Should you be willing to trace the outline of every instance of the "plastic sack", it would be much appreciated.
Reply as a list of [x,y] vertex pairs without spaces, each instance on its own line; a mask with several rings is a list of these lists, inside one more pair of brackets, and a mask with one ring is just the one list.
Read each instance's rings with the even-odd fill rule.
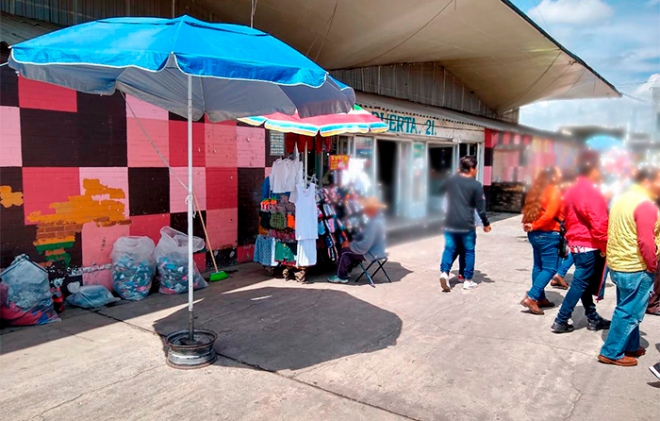
[[73,285],[69,287],[72,293],[66,299],[67,304],[87,309],[101,307],[120,300],[119,298],[113,296],[111,292],[105,287],[101,285],[90,285],[86,286],[81,286],[73,289]]
[[121,237],[115,243],[111,254],[112,262],[113,288],[121,298],[132,301],[138,301],[143,299],[149,294],[154,276],[156,271],[156,262],[154,257],[155,243],[150,238],[146,237],[131,236],[129,237]]
[[[188,236],[185,234],[170,227],[163,227],[161,230],[161,238],[159,241],[154,253],[157,263],[160,284],[159,287],[159,292],[165,294],[180,294],[188,292]],[[195,264],[193,281],[194,289],[199,289],[207,287],[208,283],[204,281]],[[198,237],[193,237],[193,253],[202,250],[205,246],[204,240]]]
[[19,326],[40,325],[55,322],[60,320],[53,307],[52,295],[47,272],[41,267],[33,262],[25,255],[19,255],[12,263],[0,276],[0,320],[10,326]]

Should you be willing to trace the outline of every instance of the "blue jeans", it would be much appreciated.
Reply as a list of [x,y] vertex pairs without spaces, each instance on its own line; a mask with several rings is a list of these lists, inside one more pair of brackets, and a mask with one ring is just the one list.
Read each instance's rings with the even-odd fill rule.
[[528,238],[533,248],[533,259],[532,286],[527,295],[534,300],[542,300],[546,298],[544,289],[556,273],[559,263],[558,247],[560,236],[558,232],[546,231],[533,231],[528,233]]
[[597,250],[588,252],[573,254],[575,269],[572,282],[562,304],[556,319],[557,322],[567,323],[571,317],[574,309],[580,299],[584,307],[586,317],[590,320],[598,320],[599,316],[596,310],[596,306],[593,299],[593,294],[600,284],[601,277],[603,273],[605,261],[604,257],[600,256],[600,251]]
[[472,280],[474,275],[476,236],[476,230],[466,232],[457,232],[445,231],[445,247],[442,257],[440,270],[444,273],[449,273],[458,254],[459,247],[463,247],[465,258],[465,263],[464,276],[466,280]]
[[570,252],[567,257],[564,259],[562,261],[557,272],[557,275],[563,278],[565,278],[567,273],[574,264],[574,261],[573,256]]
[[617,305],[612,319],[612,323],[606,340],[601,350],[601,355],[613,360],[621,359],[626,352],[637,351],[640,346],[640,333],[639,326],[644,317],[649,300],[654,281],[653,275],[647,272],[624,273],[611,270],[610,275],[613,282],[617,287]]

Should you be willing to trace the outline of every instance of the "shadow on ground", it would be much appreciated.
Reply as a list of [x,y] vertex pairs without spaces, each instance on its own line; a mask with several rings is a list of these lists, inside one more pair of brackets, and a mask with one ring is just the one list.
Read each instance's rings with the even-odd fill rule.
[[[478,283],[495,283],[495,281],[489,277],[486,273],[484,273],[477,269],[475,269],[474,274],[473,280]],[[453,288],[461,284],[457,278],[458,270],[454,270],[456,271],[452,271],[453,276],[450,280],[450,286]]]
[[[22,327],[5,327],[0,330],[0,353],[6,354],[64,338],[68,336],[74,336],[88,331],[131,319],[183,305],[187,302],[187,294],[177,295],[164,295],[156,293],[141,301],[133,302],[123,300],[111,305],[92,310],[68,307],[60,315],[62,321],[46,325]],[[230,278],[217,284],[212,284],[210,288],[195,291],[195,299],[203,299],[216,294],[250,286],[270,279],[262,268],[256,265],[242,265]],[[95,313],[105,317],[93,317]],[[20,340],[13,339],[19,336]]]
[[[332,275],[336,275],[336,267],[332,266],[316,267],[309,269],[306,283],[327,283],[327,278]],[[389,261],[383,265],[391,282],[400,282],[409,274],[413,272],[404,267],[399,262]],[[344,285],[351,286],[362,286],[369,285],[366,276],[359,277],[364,273],[359,266],[351,272],[351,281]],[[369,270],[373,280],[376,285],[389,283],[387,278],[382,270],[378,271],[374,277],[373,275],[378,268],[377,264],[373,264]],[[363,266],[367,269],[369,265],[366,261]]]
[[[233,360],[270,371],[297,370],[356,354],[373,352],[395,345],[402,328],[402,321],[397,315],[370,304],[342,291],[301,288],[266,287],[218,294],[195,305],[197,327],[215,331],[218,335],[215,349],[218,353]],[[163,336],[186,326],[188,315],[186,308],[154,323],[154,330]]]

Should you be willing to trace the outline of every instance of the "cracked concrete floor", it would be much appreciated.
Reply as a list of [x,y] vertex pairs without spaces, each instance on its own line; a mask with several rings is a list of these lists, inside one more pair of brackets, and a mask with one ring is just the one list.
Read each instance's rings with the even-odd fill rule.
[[[660,385],[646,368],[660,359],[660,317],[648,316],[642,326],[644,344],[649,352],[635,369],[603,366],[595,361],[604,334],[589,332],[580,306],[573,317],[578,330],[568,335],[554,335],[549,330],[556,308],[539,317],[524,313],[518,303],[530,284],[531,248],[520,231],[518,217],[498,222],[490,235],[479,234],[477,261],[479,289],[465,292],[458,287],[448,294],[439,291],[437,267],[443,240],[437,236],[391,247],[388,270],[395,282],[372,288],[366,285],[332,285],[322,282],[322,273],[311,278],[319,282],[305,285],[267,278],[260,266],[241,265],[230,280],[196,293],[196,325],[219,332],[216,349],[222,356],[216,365],[196,371],[176,371],[165,366],[160,336],[186,326],[185,296],[153,296],[143,302],[123,304],[93,312],[67,309],[62,323],[25,329],[4,329],[0,337],[0,412],[7,420],[195,420],[200,419],[253,420],[599,420],[657,420],[660,413]],[[614,289],[611,285],[598,311],[610,318],[614,305]],[[548,289],[548,298],[559,303],[565,292]]]

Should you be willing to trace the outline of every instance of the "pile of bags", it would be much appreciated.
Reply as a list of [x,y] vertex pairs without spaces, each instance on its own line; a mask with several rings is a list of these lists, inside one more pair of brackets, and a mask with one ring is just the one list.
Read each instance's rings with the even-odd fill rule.
[[[160,284],[159,287],[159,292],[165,294],[181,294],[188,291],[188,261],[187,257],[188,247],[188,236],[185,234],[170,227],[163,227],[161,230],[161,237],[154,253],[157,263]],[[193,283],[195,290],[207,287],[208,283],[204,280],[195,265],[193,269],[194,270]],[[203,249],[205,245],[204,240],[198,237],[193,237],[193,253]]]
[[138,301],[143,299],[149,294],[152,284],[152,280],[156,271],[156,262],[154,256],[155,244],[149,237],[138,237],[132,236],[130,237],[121,237],[115,243],[111,254],[112,262],[113,288],[122,299],[133,301]]
[[[180,294],[188,292],[188,236],[170,227],[163,227],[157,247],[149,237],[121,237],[115,243],[111,252],[113,288],[122,300],[137,301],[144,299],[150,292],[154,276],[158,269],[159,279],[159,292],[165,294]],[[48,272],[40,266],[31,261],[26,255],[17,256],[12,264],[0,274],[0,320],[11,326],[42,325],[60,320],[53,306],[53,294],[61,301],[61,293],[58,288],[51,289]],[[92,285],[82,286],[78,283],[67,286],[70,294],[66,299],[67,304],[88,309],[100,307],[120,300],[102,285]],[[194,289],[200,289],[208,286],[195,265],[193,280]],[[192,237],[193,252],[203,250],[206,244],[202,238]]]
[[9,267],[0,274],[0,319],[10,326],[19,326],[40,325],[55,322],[60,320],[53,306],[52,294],[47,272],[41,267],[33,262],[25,255],[19,255]]

